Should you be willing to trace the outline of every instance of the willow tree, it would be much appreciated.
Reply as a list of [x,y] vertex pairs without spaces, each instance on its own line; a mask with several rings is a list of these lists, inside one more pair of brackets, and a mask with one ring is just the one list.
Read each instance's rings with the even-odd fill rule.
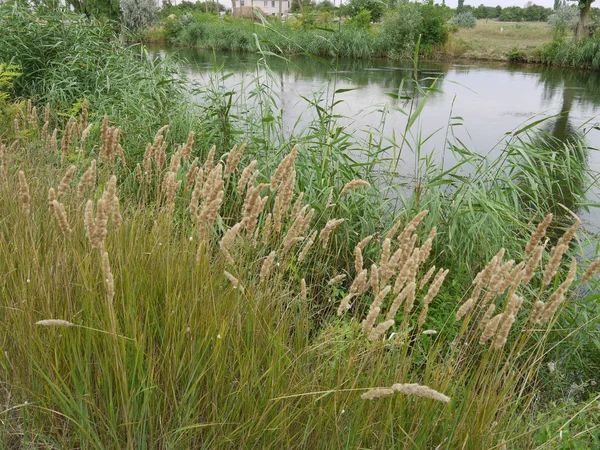
[[132,30],[136,30],[150,26],[157,20],[158,9],[154,0],[120,0],[120,4],[122,15],[122,22],[124,26]]

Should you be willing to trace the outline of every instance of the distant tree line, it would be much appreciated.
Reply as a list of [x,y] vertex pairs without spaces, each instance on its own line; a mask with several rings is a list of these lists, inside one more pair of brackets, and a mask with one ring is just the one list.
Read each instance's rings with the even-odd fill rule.
[[525,7],[513,6],[503,8],[499,5],[494,7],[481,4],[476,7],[469,5],[463,5],[459,12],[469,11],[478,19],[494,19],[500,21],[520,22],[523,21],[547,21],[549,16],[554,12],[552,8],[548,8],[528,2]]

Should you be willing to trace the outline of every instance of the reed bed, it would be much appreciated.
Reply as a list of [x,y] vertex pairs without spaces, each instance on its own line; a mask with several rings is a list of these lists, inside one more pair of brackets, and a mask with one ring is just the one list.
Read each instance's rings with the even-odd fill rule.
[[[142,169],[121,157],[119,127],[104,120],[98,138],[91,134],[82,147],[85,116],[72,117],[63,128],[50,120],[66,146],[47,145],[39,118],[16,116],[14,138],[1,144],[0,267],[4,289],[0,292],[1,352],[0,357],[0,442],[3,448],[357,448],[533,448],[536,426],[529,426],[539,389],[539,375],[558,316],[572,296],[578,272],[575,259],[562,271],[580,222],[576,220],[554,244],[546,234],[553,217],[548,214],[514,256],[502,248],[450,304],[438,301],[438,293],[452,277],[451,268],[434,267],[437,229],[428,225],[429,210],[423,210],[369,236],[359,236],[348,271],[330,276],[324,268],[337,266],[331,244],[347,225],[336,213],[344,200],[370,189],[369,183],[356,179],[330,195],[327,207],[317,210],[296,184],[296,162],[303,149],[296,145],[269,171],[253,161],[245,165],[242,145],[229,149],[198,149],[191,134],[185,143],[167,145],[168,126],[161,127],[146,148]],[[436,308],[449,308],[454,312],[444,323],[430,318]],[[600,268],[596,261],[584,269],[587,280]]]

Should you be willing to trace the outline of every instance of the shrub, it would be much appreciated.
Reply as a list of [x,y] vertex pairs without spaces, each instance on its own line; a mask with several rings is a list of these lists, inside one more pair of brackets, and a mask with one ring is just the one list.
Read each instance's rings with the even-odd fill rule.
[[156,21],[158,14],[158,9],[154,0],[120,0],[120,6],[122,14],[122,22],[124,26],[131,30],[138,30],[138,29],[150,26]]
[[347,23],[347,25],[362,29],[369,29],[371,21],[371,13],[368,9],[364,9],[350,19]]
[[191,25],[194,21],[194,16],[190,13],[186,13],[173,19],[172,16],[167,17],[163,22],[166,36],[167,40],[175,40],[178,34],[185,28]]
[[0,60],[19,66],[24,74],[13,81],[15,96],[32,98],[39,104],[49,103],[52,107],[65,111],[69,111],[81,104],[83,97],[87,98],[94,107],[93,114],[101,116],[108,115],[112,121],[128,116],[123,132],[129,136],[124,146],[125,151],[132,154],[144,152],[139,143],[139,136],[149,136],[162,123],[184,124],[188,130],[195,118],[189,114],[189,104],[183,93],[183,82],[176,72],[176,67],[168,60],[152,60],[140,46],[124,47],[109,28],[94,25],[84,17],[67,13],[56,13],[34,16],[27,10],[0,4]]
[[[10,99],[10,95],[13,90],[13,83],[15,79],[21,75],[18,67],[13,65],[8,65],[0,61],[0,131],[4,127],[5,128],[11,125],[10,123],[13,119],[13,108],[9,101]],[[1,131],[0,136],[2,135]]]
[[471,11],[464,11],[459,13],[448,22],[455,25],[459,28],[475,28],[477,24],[477,20]]
[[444,7],[430,3],[427,3],[420,6],[422,20],[419,32],[421,35],[421,45],[424,53],[431,51],[434,47],[442,45],[446,43],[448,39],[449,29],[446,24],[446,16],[447,12]]
[[508,52],[507,55],[508,59],[513,62],[526,62],[527,60],[527,55],[522,49],[514,48]]
[[577,25],[579,18],[579,9],[574,5],[563,5],[548,17],[548,23],[552,33],[555,38],[565,37],[568,33],[574,31]]
[[390,11],[384,18],[378,34],[378,44],[381,49],[392,56],[403,57],[409,56],[413,51],[418,38],[423,21],[421,10],[417,4],[410,3],[401,6],[395,10]]
[[380,0],[351,0],[348,6],[350,16],[353,17],[359,14],[364,10],[370,11],[370,17],[373,21],[378,22],[380,21],[384,13],[385,9],[385,3]]

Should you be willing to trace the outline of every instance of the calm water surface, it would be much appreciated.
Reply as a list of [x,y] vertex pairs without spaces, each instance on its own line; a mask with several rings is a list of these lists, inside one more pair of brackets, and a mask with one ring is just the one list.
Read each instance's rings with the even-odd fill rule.
[[[561,140],[575,134],[584,135],[589,147],[600,148],[600,131],[592,128],[600,124],[600,73],[503,64],[462,64],[425,62],[420,64],[419,74],[422,84],[430,85],[435,81],[436,91],[431,93],[412,137],[417,140],[417,129],[424,137],[434,134],[422,148],[427,153],[433,153],[435,161],[450,165],[454,159],[444,150],[449,117],[459,117],[451,131],[470,150],[492,156],[500,155],[506,132],[518,130],[526,124],[544,117],[558,115],[541,125],[545,131]],[[353,88],[337,97],[343,101],[336,108],[336,113],[345,117],[342,122],[360,131],[379,130],[387,137],[398,136],[403,132],[407,117],[395,108],[408,108],[408,103],[394,99],[389,94],[397,94],[403,79],[413,73],[412,64],[385,60],[340,60],[338,67],[338,76],[326,65],[306,57],[294,57],[289,62],[278,58],[269,58],[268,63],[274,78],[274,90],[279,97],[278,106],[282,111],[284,122],[290,134],[298,127],[310,120],[314,111],[302,97],[313,99],[319,93],[330,96],[334,89]],[[264,69],[257,69],[258,54],[216,53],[194,49],[150,47],[154,54],[175,54],[182,59],[182,66],[192,80],[205,84],[214,73],[214,67],[223,65],[224,73],[232,74],[223,83],[233,89],[265,75]],[[588,164],[593,171],[600,171],[600,152],[591,149],[588,153]],[[414,157],[404,155],[400,171],[410,175],[414,168]],[[600,211],[593,211],[584,217],[596,226],[600,225]],[[384,127],[380,126],[384,108],[388,111]]]

